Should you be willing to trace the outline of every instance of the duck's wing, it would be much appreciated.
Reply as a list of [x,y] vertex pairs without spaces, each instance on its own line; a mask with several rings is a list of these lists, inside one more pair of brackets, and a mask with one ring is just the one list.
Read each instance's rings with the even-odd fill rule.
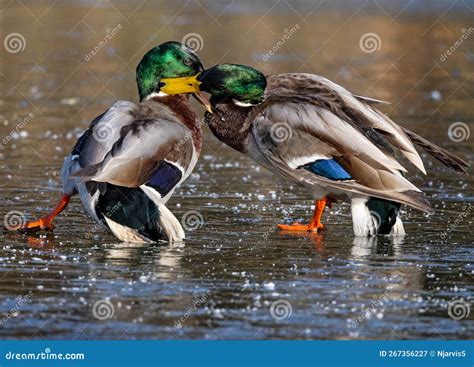
[[[349,118],[347,109],[338,114],[333,111],[340,108],[341,98],[328,89],[319,88],[319,94],[325,97],[319,100],[310,82],[310,92],[305,92],[292,77],[286,76],[275,81],[270,78],[270,88],[266,96],[266,101],[255,109],[250,118],[253,124],[251,132],[255,145],[251,154],[265,164],[281,174],[294,180],[318,186],[326,187],[333,191],[372,196],[403,203],[428,212],[432,210],[427,200],[422,197],[420,190],[403,177],[402,172],[406,170],[395,158],[393,150],[393,140],[397,143],[396,147],[404,146],[409,155],[419,157],[405,133],[399,127],[395,128],[389,122],[380,116],[381,122],[366,123],[363,128]],[[392,135],[379,133],[381,129],[392,132]]]
[[[402,126],[400,126],[403,131],[413,144],[424,149],[428,153],[446,166],[454,170],[459,173],[467,174],[467,169],[470,165],[466,162],[454,154],[425,139],[417,134]],[[368,97],[353,94],[353,96],[362,102],[370,106],[375,106],[381,104],[391,104],[388,102]]]
[[267,102],[277,101],[292,100],[297,103],[308,103],[329,110],[336,116],[343,120],[368,137],[376,145],[381,146],[381,141],[386,142],[392,147],[398,150],[420,170],[426,174],[423,163],[412,142],[403,129],[374,107],[375,103],[380,101],[355,95],[341,86],[321,76],[299,73],[301,74],[280,74],[269,77],[266,92]]
[[323,77],[310,74],[281,74],[268,77],[268,95],[273,95],[279,98],[292,95],[295,97],[295,93],[303,95],[297,96],[302,101],[306,101],[329,109],[337,116],[351,124],[362,132],[377,145],[384,149],[388,148],[387,141],[391,147],[399,151],[419,169],[426,174],[424,166],[420,156],[413,146],[416,144],[442,163],[460,173],[467,173],[468,164],[457,156],[434,144],[403,127],[398,125],[376,108],[376,105],[388,103],[384,101],[355,94],[341,86]]
[[351,92],[355,98],[366,103],[370,105],[376,105],[383,104],[387,105],[391,103],[390,102],[373,98],[365,96],[357,95]]
[[73,148],[71,153],[72,157],[77,157],[78,163],[82,168],[97,164],[103,160],[105,156],[110,150],[114,144],[120,137],[120,132],[121,128],[132,123],[135,119],[134,112],[139,108],[137,104],[126,101],[119,101],[102,114],[96,117],[90,124],[88,128],[78,140]]
[[138,108],[135,103],[124,101],[119,101],[102,114],[93,119],[88,128],[77,141],[71,152],[66,158],[61,171],[61,175],[64,192],[71,195],[77,191],[76,180],[72,175],[76,173],[80,169],[94,165],[102,161],[106,155],[120,136],[120,129],[134,121],[133,112]]
[[113,145],[102,161],[94,165],[87,167],[74,174],[83,181],[105,182],[131,188],[147,184],[151,186],[158,186],[162,190],[172,189],[183,177],[195,157],[192,135],[191,131],[184,126],[175,119],[164,117],[160,119],[138,119],[120,129],[120,137]]

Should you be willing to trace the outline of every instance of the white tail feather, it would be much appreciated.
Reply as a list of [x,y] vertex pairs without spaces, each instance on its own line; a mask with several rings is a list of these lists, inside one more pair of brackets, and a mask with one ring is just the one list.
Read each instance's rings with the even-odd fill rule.
[[185,233],[182,227],[180,222],[178,220],[172,213],[164,204],[160,202],[161,203],[157,203],[158,208],[160,212],[159,219],[159,224],[161,227],[165,236],[166,236],[169,242],[177,242],[185,240]]
[[148,196],[157,206],[160,212],[159,217],[159,224],[162,229],[164,234],[169,242],[177,242],[185,240],[185,233],[180,223],[170,210],[166,207],[160,194],[152,188],[145,185],[139,187],[141,187],[145,192]]
[[130,228],[114,221],[108,217],[104,217],[105,220],[112,233],[120,240],[124,242],[135,243],[148,243],[152,242],[152,241],[139,234],[137,230]]
[[389,235],[394,236],[404,236],[406,233],[401,219],[399,215],[398,215],[395,223],[391,230],[391,231]]
[[[377,235],[381,220],[376,213],[370,211],[367,205],[368,198],[353,198],[351,201],[351,207],[353,224],[353,228],[355,236],[361,236],[365,237]],[[402,221],[399,215],[398,215],[389,235],[394,236],[405,236],[405,231]]]
[[368,200],[367,198],[353,198],[351,201],[351,207],[353,224],[353,228],[355,236],[373,236],[377,234],[377,230],[378,226],[377,220],[371,214],[366,204]]

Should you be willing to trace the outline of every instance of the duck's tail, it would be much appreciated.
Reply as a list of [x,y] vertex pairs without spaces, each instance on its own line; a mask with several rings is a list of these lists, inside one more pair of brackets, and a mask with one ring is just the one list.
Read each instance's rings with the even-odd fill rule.
[[351,204],[354,234],[357,236],[373,236],[379,234],[384,234],[398,236],[405,235],[403,224],[399,214],[399,211],[401,204],[391,201],[372,197],[370,198],[353,198]]

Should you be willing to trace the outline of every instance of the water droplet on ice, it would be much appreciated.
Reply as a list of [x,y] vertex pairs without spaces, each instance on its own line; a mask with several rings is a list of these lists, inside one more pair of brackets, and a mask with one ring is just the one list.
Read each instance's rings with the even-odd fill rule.
[[269,283],[264,283],[263,285],[265,289],[272,290],[276,289],[275,288],[275,284],[272,282],[267,282]]

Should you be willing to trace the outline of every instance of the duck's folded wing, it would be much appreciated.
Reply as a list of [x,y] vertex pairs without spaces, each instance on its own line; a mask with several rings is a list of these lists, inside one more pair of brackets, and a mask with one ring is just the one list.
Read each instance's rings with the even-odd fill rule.
[[122,127],[128,125],[134,121],[133,113],[137,107],[135,103],[124,101],[119,101],[102,114],[96,117],[91,123],[88,128],[76,143],[71,153],[72,157],[77,157],[79,165],[83,168],[89,166],[94,165],[102,161],[107,153],[110,151],[113,145],[120,137],[120,132]]
[[[191,132],[178,122],[165,119],[141,119],[122,127],[118,140],[113,145],[102,161],[94,165],[89,166],[77,172],[74,176],[80,177],[82,181],[88,181],[105,182],[121,186],[133,188],[148,183],[152,186],[156,185],[166,189],[169,185],[174,186],[183,176],[193,158],[194,150]],[[162,181],[167,180],[171,182]]]
[[421,192],[401,175],[404,169],[396,159],[384,149],[380,148],[365,134],[327,109],[310,103],[287,103],[268,103],[266,109],[253,121],[252,137],[255,144],[252,149],[259,150],[249,152],[268,167],[288,178],[307,184],[326,187],[336,193],[368,195],[398,202],[429,212],[431,208],[427,200],[422,197]]
[[308,103],[328,110],[367,136],[374,144],[387,147],[384,142],[397,149],[421,171],[426,174],[423,163],[411,140],[403,129],[374,107],[376,103],[383,102],[377,100],[355,95],[341,86],[323,77],[311,74],[299,74],[281,74],[268,77],[268,83],[266,91],[267,102],[291,99],[299,103]]
[[340,118],[346,121],[364,134],[375,144],[380,148],[391,152],[393,148],[397,149],[421,171],[426,173],[423,163],[420,156],[414,147],[416,144],[445,165],[460,173],[467,173],[468,163],[453,154],[421,137],[413,132],[397,124],[374,106],[381,104],[387,104],[387,102],[355,94],[341,86],[323,77],[311,74],[281,74],[268,77],[268,85],[266,90],[267,101],[288,99],[316,105],[329,110]]
[[64,192],[71,194],[76,193],[76,181],[73,176],[80,169],[97,164],[102,161],[113,145],[119,139],[121,128],[133,122],[133,112],[137,107],[135,103],[124,101],[119,101],[102,114],[93,119],[88,128],[77,141],[62,167],[61,174]]

